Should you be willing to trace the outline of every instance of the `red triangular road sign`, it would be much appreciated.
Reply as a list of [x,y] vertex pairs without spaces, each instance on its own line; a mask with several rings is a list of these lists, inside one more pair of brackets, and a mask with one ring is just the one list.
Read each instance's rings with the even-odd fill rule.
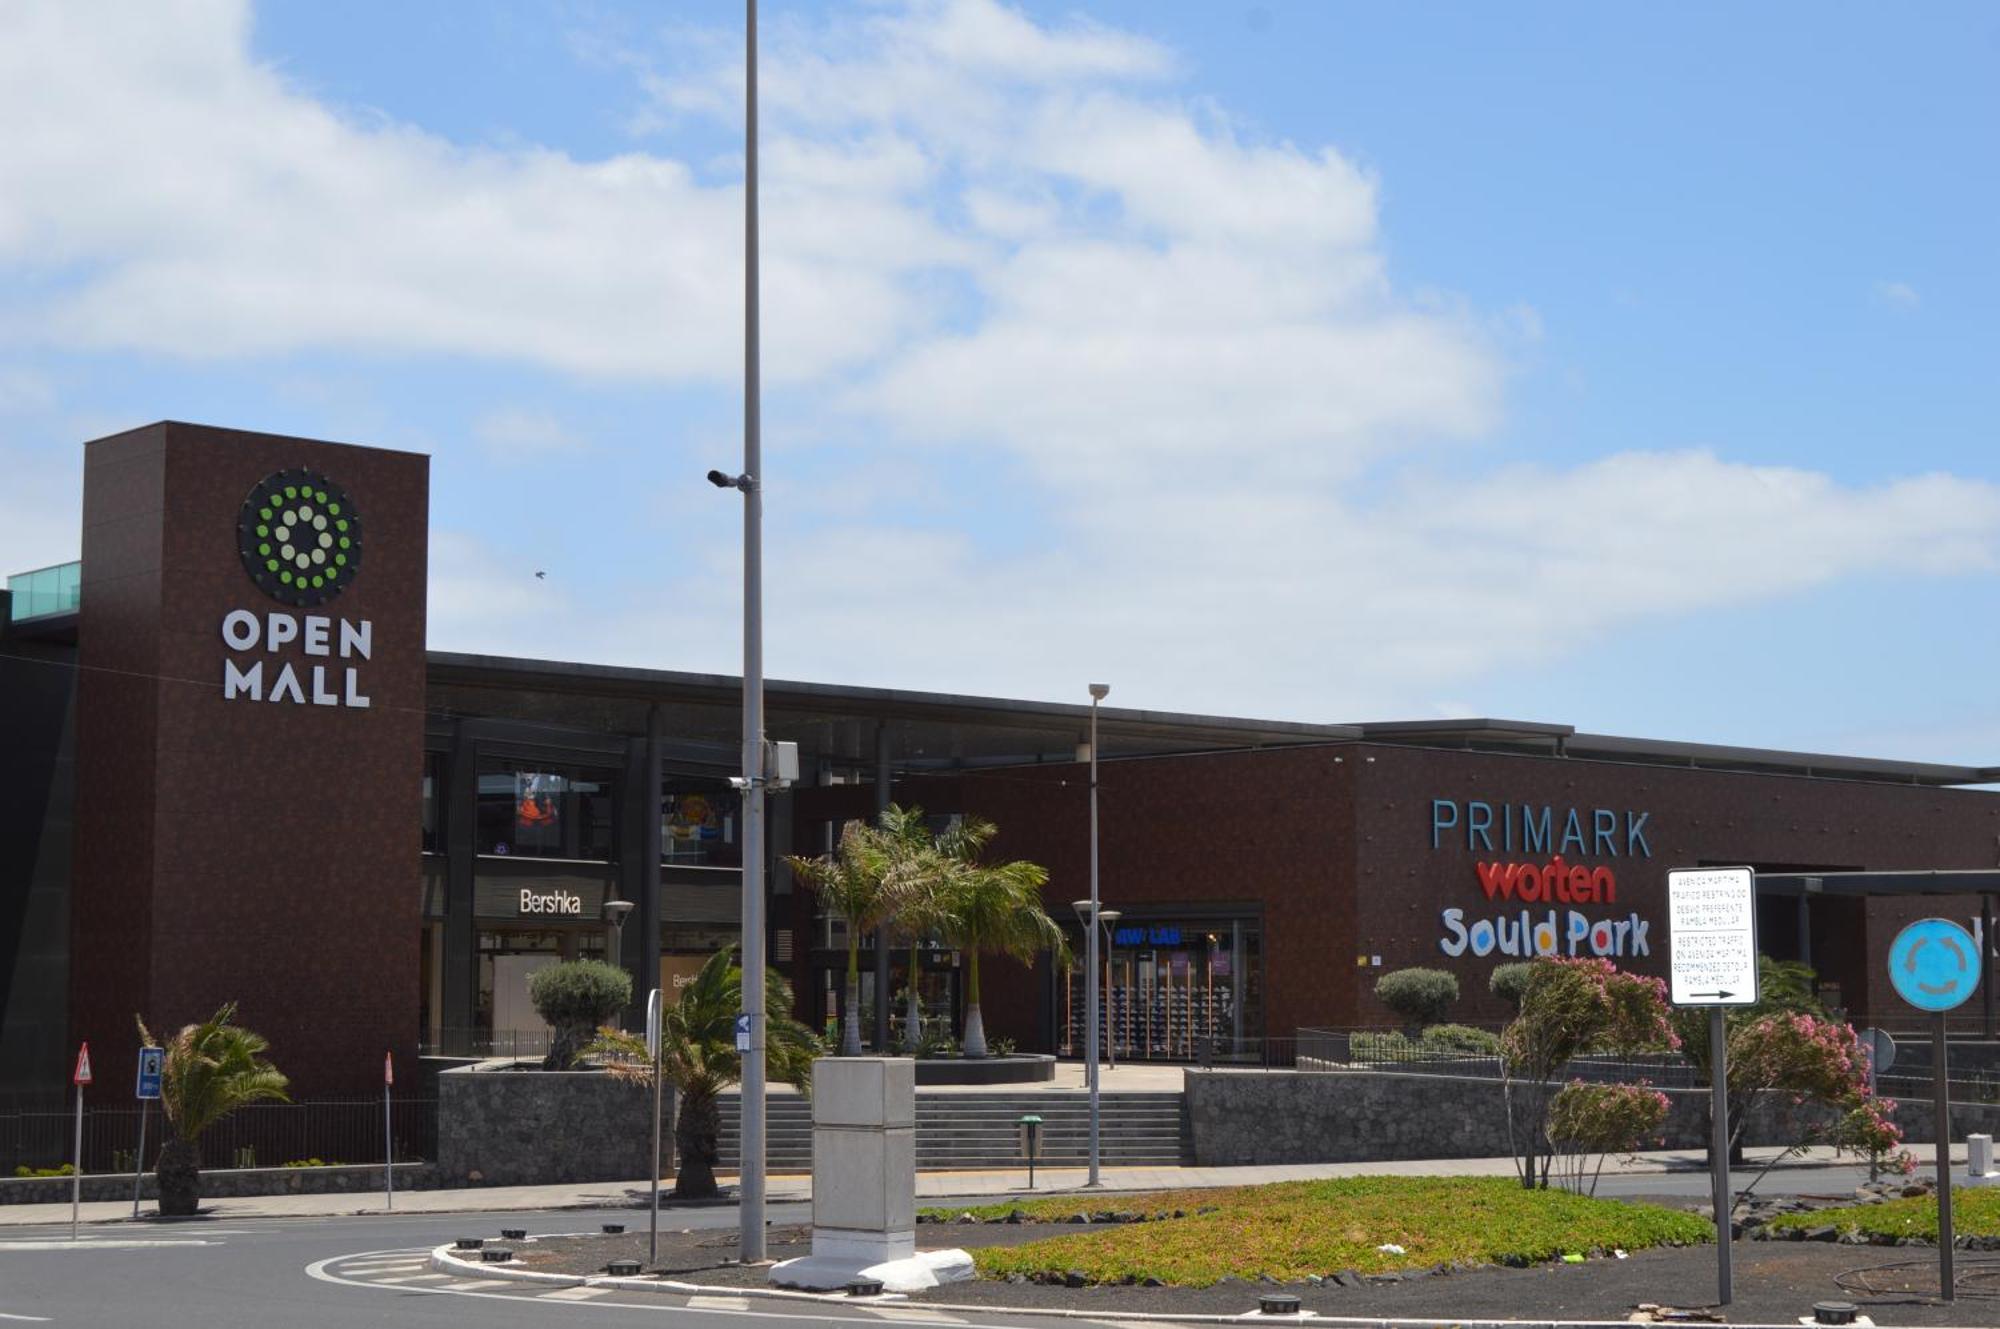
[[88,1044],[86,1040],[81,1046],[73,1075],[73,1084],[77,1086],[88,1086],[92,1081],[92,1074]]

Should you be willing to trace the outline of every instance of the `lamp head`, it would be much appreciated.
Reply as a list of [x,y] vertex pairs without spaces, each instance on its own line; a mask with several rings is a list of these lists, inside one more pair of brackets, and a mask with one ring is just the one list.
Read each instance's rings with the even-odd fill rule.
[[1101,701],[1107,696],[1111,686],[1106,683],[1089,683],[1088,688],[1089,694],[1094,700]]
[[707,478],[709,482],[719,488],[730,488],[735,486],[735,479],[718,469],[712,469],[707,472]]
[[1091,915],[1092,901],[1088,898],[1072,901],[1073,909],[1081,921],[1088,923]]
[[615,924],[622,924],[627,915],[637,907],[634,902],[621,899],[612,899],[603,903],[603,912],[606,920]]
[[1121,910],[1099,908],[1099,917],[1107,927],[1116,923],[1122,915]]

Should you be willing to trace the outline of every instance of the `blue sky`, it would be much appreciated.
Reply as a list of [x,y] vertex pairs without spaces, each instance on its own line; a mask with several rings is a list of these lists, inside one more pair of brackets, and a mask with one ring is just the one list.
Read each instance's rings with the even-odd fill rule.
[[[1126,704],[1330,720],[1476,713],[1559,720],[1591,730],[1976,762],[2000,761],[2000,710],[1987,683],[2000,526],[1993,234],[2000,15],[1989,6],[1350,5],[1298,0],[1003,5],[994,0],[765,3],[769,666],[776,675],[1067,700],[1101,676]],[[164,416],[423,449],[433,455],[433,645],[697,669],[736,666],[737,506],[698,478],[738,452],[739,12],[732,3],[212,4],[11,7],[1,67],[0,335],[0,569],[74,556],[80,440]]]

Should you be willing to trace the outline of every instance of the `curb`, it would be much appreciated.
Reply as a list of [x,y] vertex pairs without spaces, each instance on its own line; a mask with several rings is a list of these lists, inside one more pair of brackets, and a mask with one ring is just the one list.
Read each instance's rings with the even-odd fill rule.
[[[589,1287],[615,1291],[686,1295],[729,1295],[761,1300],[788,1301],[861,1307],[894,1303],[910,1310],[986,1316],[1018,1316],[1143,1324],[1198,1324],[1237,1325],[1249,1322],[1278,1324],[1302,1321],[1360,1329],[1633,1329],[1630,1320],[1468,1319],[1345,1317],[1306,1312],[1293,1316],[1266,1316],[1254,1311],[1232,1315],[1149,1312],[916,1301],[898,1294],[858,1299],[842,1293],[817,1293],[796,1290],[687,1283],[673,1280],[544,1273],[461,1259],[449,1244],[434,1248],[429,1265],[435,1272],[476,1279],[497,1278],[556,1287]],[[1796,1329],[1796,1323],[1731,1322],[1725,1329]],[[587,1236],[592,1234],[547,1233],[543,1237]]]

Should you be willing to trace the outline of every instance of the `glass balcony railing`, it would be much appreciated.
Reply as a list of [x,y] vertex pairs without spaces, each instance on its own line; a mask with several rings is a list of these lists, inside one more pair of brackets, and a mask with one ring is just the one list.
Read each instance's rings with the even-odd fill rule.
[[80,602],[80,560],[19,574],[8,575],[7,586],[10,596],[10,621],[21,621],[77,612]]

